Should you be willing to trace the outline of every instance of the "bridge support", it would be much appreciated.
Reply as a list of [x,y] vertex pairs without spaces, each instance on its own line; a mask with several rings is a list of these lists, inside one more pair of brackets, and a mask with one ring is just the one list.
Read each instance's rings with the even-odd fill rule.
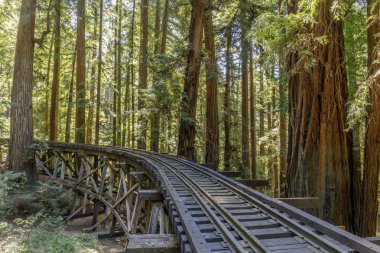
[[152,177],[148,175],[136,164],[131,163],[127,160],[118,160],[111,156],[102,156],[95,153],[78,152],[57,149],[37,152],[35,156],[37,170],[42,174],[45,179],[56,183],[62,187],[67,187],[72,200],[68,220],[92,216],[93,223],[87,228],[82,229],[83,232],[90,232],[95,230],[106,231],[98,235],[99,239],[125,236],[128,243],[128,252],[145,252],[143,251],[136,251],[143,241],[147,242],[146,252],[178,252],[177,239],[167,232],[171,229],[170,220],[167,216],[168,212],[165,208],[162,194]]

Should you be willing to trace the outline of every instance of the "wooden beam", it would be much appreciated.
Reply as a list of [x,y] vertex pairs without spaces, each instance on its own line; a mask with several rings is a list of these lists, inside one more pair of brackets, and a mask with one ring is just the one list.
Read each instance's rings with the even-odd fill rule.
[[141,190],[140,188],[139,193],[139,199],[143,201],[148,201],[146,200],[155,201],[162,201],[163,199],[163,197],[160,191],[158,190]]
[[217,170],[217,168],[215,164],[213,163],[208,163],[204,164],[199,164],[213,170]]
[[380,237],[365,237],[367,238],[363,238],[370,242],[380,246]]
[[232,178],[242,177],[242,172],[240,171],[223,171],[219,172],[219,173],[227,177]]
[[295,207],[301,209],[308,209],[317,208],[319,207],[320,199],[317,197],[303,197],[305,198],[299,197],[301,198],[278,198],[278,200],[279,200]]
[[129,240],[127,247],[127,252],[130,253],[176,253],[180,251],[175,234],[147,234],[139,235],[130,235]]
[[252,188],[255,187],[269,186],[269,181],[264,179],[239,179],[238,182]]

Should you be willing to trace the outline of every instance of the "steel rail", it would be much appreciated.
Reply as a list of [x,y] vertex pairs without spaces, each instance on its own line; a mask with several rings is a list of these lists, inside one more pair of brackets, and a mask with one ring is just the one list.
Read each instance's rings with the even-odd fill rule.
[[[316,233],[295,221],[295,220],[281,214],[277,208],[270,208],[264,203],[251,196],[245,192],[239,189],[235,186],[229,182],[231,180],[223,180],[218,176],[218,181],[223,185],[228,188],[229,188],[242,197],[260,208],[266,213],[272,215],[277,219],[287,226],[295,230],[296,232],[312,241],[320,247],[324,247],[329,252],[339,252],[343,253],[347,251],[330,241],[322,237]],[[191,167],[195,169],[199,172],[207,175],[210,177],[214,177],[216,173],[207,168],[203,166],[195,165],[188,161],[181,158],[170,157],[170,159],[186,164]],[[373,253],[380,252],[374,249],[368,249],[367,246],[364,252],[362,248],[359,252],[368,253]],[[362,239],[359,236],[358,239]],[[350,247],[353,245],[347,245]],[[376,245],[373,246],[377,247]]]
[[[203,166],[195,165],[187,160],[169,155],[163,155],[158,153],[124,148],[78,144],[56,143],[48,143],[51,147],[65,152],[84,153],[89,153],[93,155],[103,155],[119,159],[125,161],[129,159],[135,160],[135,154],[129,152],[143,152],[142,159],[146,161],[146,155],[150,154],[163,157],[168,158],[191,167],[197,171],[210,177],[218,179],[218,182],[226,187],[231,189],[241,197],[252,203],[258,204],[262,207],[262,211],[266,210],[270,213],[277,217],[279,221],[285,221],[286,225],[289,221],[290,227],[299,229],[301,234],[305,232],[307,236],[311,234],[311,239],[317,239],[316,243],[320,246],[327,246],[331,243],[325,244],[327,241],[308,228],[312,228],[341,243],[359,252],[368,253],[380,252],[380,247],[361,238],[340,229],[324,221],[314,217],[287,204],[273,199],[263,194],[237,183],[231,179],[217,173]],[[348,252],[340,248],[328,252]],[[154,163],[150,163],[150,169],[157,169]],[[286,217],[284,214],[290,215],[292,218]],[[297,223],[303,222],[306,226]]]
[[[209,218],[217,227],[223,234],[226,240],[233,248],[237,252],[246,252],[246,251],[241,244],[235,238],[222,222],[220,220],[198,193],[191,184],[196,185],[189,178],[184,175],[186,179],[182,178],[176,170],[171,168],[171,166],[163,162],[156,158],[149,156],[149,159],[153,159],[160,163],[180,180],[184,185],[193,195],[197,200],[198,204],[203,208]],[[257,247],[251,246],[252,250],[257,250],[258,247],[261,250],[258,252],[270,252],[266,250],[264,245],[257,243]],[[240,231],[241,227],[238,229],[233,228],[235,231],[244,232]],[[245,240],[250,241],[250,237],[246,236]],[[210,197],[204,194],[203,196],[208,199]],[[215,208],[217,207],[217,203],[213,202]],[[221,212],[218,210],[219,214]]]

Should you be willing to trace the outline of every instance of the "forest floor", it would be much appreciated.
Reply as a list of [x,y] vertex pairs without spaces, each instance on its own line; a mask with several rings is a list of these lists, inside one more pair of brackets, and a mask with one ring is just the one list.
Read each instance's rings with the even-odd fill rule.
[[31,193],[22,188],[25,182],[25,177],[23,173],[8,172],[0,171],[0,252],[5,253],[71,253],[75,252],[82,253],[113,253],[120,252],[122,242],[119,246],[113,241],[105,240],[99,241],[97,238],[97,232],[89,233],[84,233],[80,230],[88,226],[92,221],[83,219],[74,222],[66,223],[63,217],[67,213],[69,204],[70,204],[65,192],[60,188],[56,186],[48,184],[42,184],[38,186],[35,192]]

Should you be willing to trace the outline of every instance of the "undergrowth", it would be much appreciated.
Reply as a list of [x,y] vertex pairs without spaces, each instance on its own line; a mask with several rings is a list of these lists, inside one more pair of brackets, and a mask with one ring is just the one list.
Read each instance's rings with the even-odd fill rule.
[[68,213],[70,202],[65,190],[53,184],[47,183],[41,183],[32,191],[26,190],[26,177],[24,173],[8,171],[0,172],[0,252],[9,253],[65,253],[80,252],[78,253],[102,252],[100,245],[94,238],[89,235],[64,231],[65,223],[63,216]]

